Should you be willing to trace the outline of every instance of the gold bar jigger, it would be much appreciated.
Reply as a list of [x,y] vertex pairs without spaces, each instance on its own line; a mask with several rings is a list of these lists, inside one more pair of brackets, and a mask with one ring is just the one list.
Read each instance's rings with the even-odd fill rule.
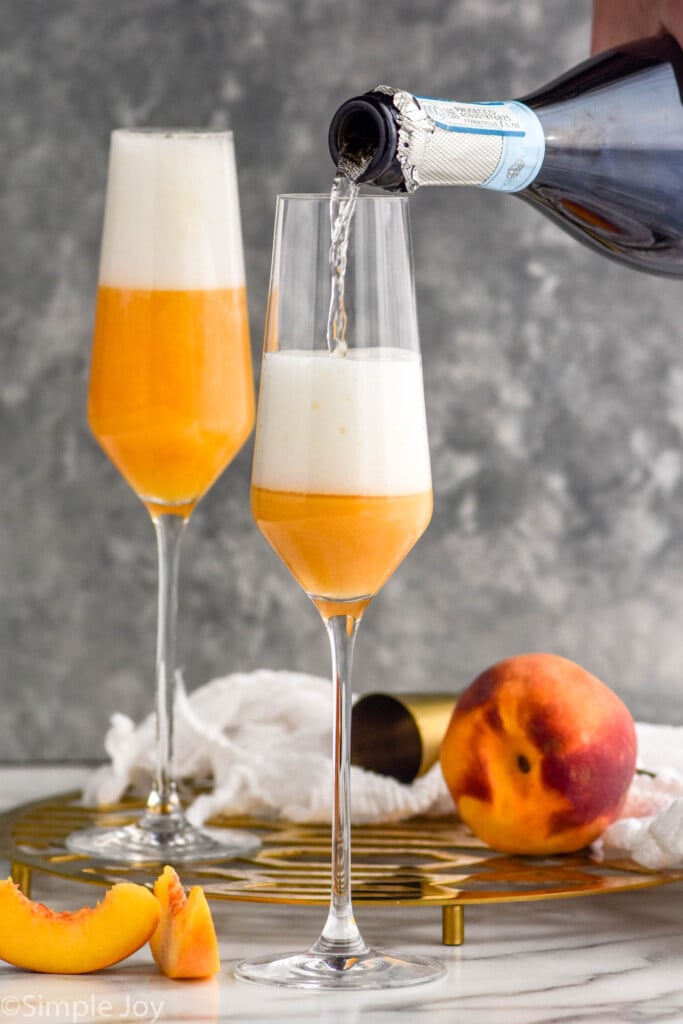
[[409,783],[426,772],[438,760],[441,743],[457,701],[453,694],[417,692],[395,694],[371,693],[358,699],[352,708],[351,749],[351,763],[380,774],[391,776],[403,783]]

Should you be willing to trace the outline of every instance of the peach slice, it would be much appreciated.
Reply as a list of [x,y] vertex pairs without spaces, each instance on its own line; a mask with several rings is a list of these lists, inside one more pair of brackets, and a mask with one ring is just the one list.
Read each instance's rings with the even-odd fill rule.
[[94,907],[84,907],[75,911],[55,911],[26,897],[12,879],[0,880],[0,959],[20,968],[47,973],[79,974],[96,971],[119,962],[139,949],[147,942],[157,926],[160,916],[159,903],[149,890],[140,884],[118,883],[108,890],[103,900]]
[[194,886],[187,896],[175,870],[170,866],[166,866],[154,885],[154,894],[161,906],[161,917],[158,927],[150,939],[150,945],[154,959],[162,973],[172,979],[196,979],[212,977],[220,970],[219,949],[212,917],[203,889],[199,886]]

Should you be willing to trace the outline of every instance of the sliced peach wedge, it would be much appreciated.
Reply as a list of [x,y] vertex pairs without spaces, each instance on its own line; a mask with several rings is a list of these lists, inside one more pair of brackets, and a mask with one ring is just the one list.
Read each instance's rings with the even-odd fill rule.
[[0,881],[0,959],[20,968],[47,973],[79,974],[97,971],[119,962],[139,949],[148,941],[158,925],[161,912],[158,901],[148,889],[141,885],[126,882],[113,885],[96,907],[84,907],[75,911],[55,911],[26,897],[11,879]]
[[167,865],[154,884],[154,894],[161,908],[161,918],[156,930],[150,939],[150,945],[154,959],[164,975],[174,979],[198,979],[211,977],[220,970],[219,949],[212,917],[203,889],[199,886],[194,886],[187,895],[175,870]]

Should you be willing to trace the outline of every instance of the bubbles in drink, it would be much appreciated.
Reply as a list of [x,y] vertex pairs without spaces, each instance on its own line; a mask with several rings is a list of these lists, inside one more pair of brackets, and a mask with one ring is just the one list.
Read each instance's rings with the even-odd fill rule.
[[419,354],[393,347],[350,348],[345,359],[330,359],[324,350],[289,350],[266,353],[262,365],[261,395],[252,481],[256,486],[289,492],[379,495],[404,494],[431,489],[431,482],[421,361]]
[[233,141],[229,133],[208,133],[197,136],[182,132],[165,133],[117,130],[112,136],[100,266],[100,284],[124,288],[191,289],[244,288],[245,278],[239,205]]

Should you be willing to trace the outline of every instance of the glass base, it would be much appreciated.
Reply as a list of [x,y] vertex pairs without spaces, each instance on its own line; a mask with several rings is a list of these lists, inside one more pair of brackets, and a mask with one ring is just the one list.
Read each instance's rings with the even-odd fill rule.
[[375,950],[370,950],[358,956],[322,955],[311,951],[250,959],[238,963],[235,969],[236,977],[247,982],[283,987],[332,990],[383,989],[412,986],[437,980],[445,975],[446,969],[438,959],[393,955]]
[[129,864],[145,862],[168,864],[191,862],[228,860],[255,853],[261,845],[259,838],[241,830],[221,829],[212,834],[195,828],[186,821],[174,815],[170,817],[174,827],[164,827],[164,816],[155,817],[152,827],[141,823],[151,816],[145,815],[140,823],[126,826],[116,829],[103,829],[93,828],[74,833],[67,837],[66,846],[72,852],[100,860]]

